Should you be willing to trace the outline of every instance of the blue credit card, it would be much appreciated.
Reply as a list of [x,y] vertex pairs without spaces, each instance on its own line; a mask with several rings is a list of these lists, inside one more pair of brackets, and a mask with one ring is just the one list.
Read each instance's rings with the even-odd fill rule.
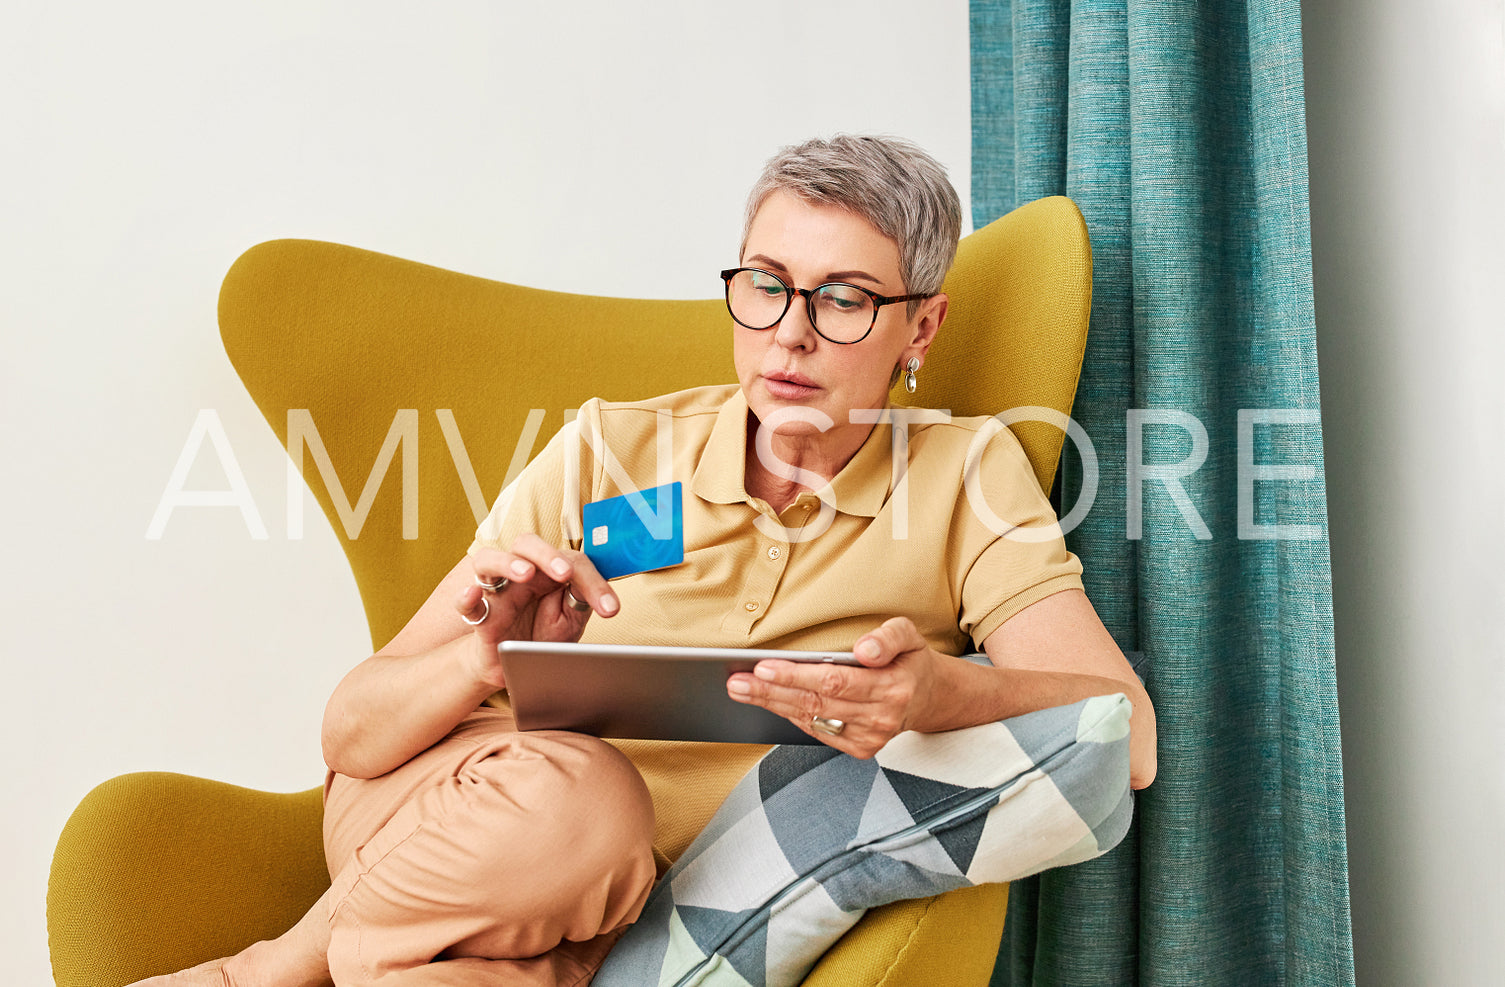
[[681,482],[638,491],[584,505],[582,512],[584,535],[584,552],[603,576],[608,579],[677,565],[684,560]]

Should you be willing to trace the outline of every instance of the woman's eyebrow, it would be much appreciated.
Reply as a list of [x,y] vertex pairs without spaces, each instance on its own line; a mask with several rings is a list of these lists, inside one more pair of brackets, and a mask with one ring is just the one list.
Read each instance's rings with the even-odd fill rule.
[[882,287],[882,280],[866,272],[858,270],[850,271],[841,271],[828,273],[825,277],[827,281],[849,281],[853,279],[863,279]]
[[766,255],[758,254],[745,259],[745,263],[761,262],[764,265],[784,273],[788,273],[788,269],[780,262]]
[[[866,272],[858,270],[828,272],[823,278],[823,283],[828,283],[834,281],[848,281],[854,279],[860,279],[868,281],[875,285],[882,286],[884,281]],[[746,258],[746,263],[760,262],[777,271],[785,274],[789,273],[788,268],[780,262],[762,253]]]

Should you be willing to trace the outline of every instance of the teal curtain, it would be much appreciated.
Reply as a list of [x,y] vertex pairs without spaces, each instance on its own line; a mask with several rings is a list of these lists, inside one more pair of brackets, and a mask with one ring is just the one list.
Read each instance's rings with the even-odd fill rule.
[[[1135,828],[1121,846],[1103,858],[1015,884],[994,984],[1342,985],[1353,981],[1311,266],[1299,5],[1296,1],[971,0],[973,207],[977,226],[1037,197],[1066,193],[1082,208],[1092,237],[1095,270],[1091,332],[1074,414],[1091,439],[1101,467],[1095,506],[1067,540],[1084,562],[1088,594],[1123,648],[1136,651],[1159,717],[1159,778],[1138,797]],[[1084,480],[1068,442],[1059,494],[1068,510]]]

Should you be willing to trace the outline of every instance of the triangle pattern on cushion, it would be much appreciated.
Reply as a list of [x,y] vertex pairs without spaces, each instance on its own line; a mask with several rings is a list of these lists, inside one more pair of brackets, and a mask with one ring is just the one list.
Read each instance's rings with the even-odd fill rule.
[[962,874],[966,874],[980,842],[988,819],[987,814],[997,802],[996,798],[985,805],[979,807],[975,815],[959,824],[934,833],[934,838],[943,848]]
[[871,779],[880,770],[869,760],[860,760],[842,755],[811,767],[800,778],[765,799],[763,810],[774,837],[791,867],[800,874],[820,865],[834,853],[847,846],[856,834],[871,787]]
[[860,844],[883,838],[914,824],[913,818],[888,779],[889,772],[881,770],[876,772],[864,808],[854,843]]
[[710,821],[675,864],[680,869],[707,847],[712,845],[741,819],[752,813],[760,810],[762,800],[753,769],[734,786]]
[[749,936],[728,953],[722,953],[740,975],[754,987],[767,987],[767,960],[768,930],[766,910],[762,920],[758,922]]
[[987,789],[971,789],[891,769],[882,769],[894,790],[912,817],[917,820],[937,804],[962,794],[970,792],[983,792]]
[[[1032,712],[1005,721],[1012,737],[1035,765],[1043,766],[1075,740],[1082,703],[1078,703],[1068,707],[1060,707]],[[1076,714],[1068,719],[1055,711],[1071,708]]]
[[841,751],[823,744],[802,745],[783,745],[776,747],[757,764],[760,795],[765,802],[776,792],[817,766],[842,755]]
[[667,924],[667,943],[659,970],[659,987],[672,987],[683,975],[685,971],[692,969],[706,958],[707,952],[698,947],[676,910],[670,913]]
[[704,955],[715,953],[724,942],[727,936],[747,919],[757,913],[757,908],[738,911],[726,911],[719,909],[694,906],[678,905],[675,913],[691,939]]
[[884,856],[911,864],[929,872],[960,878],[966,877],[956,866],[954,859],[932,834],[927,832],[906,837],[902,842],[890,841],[873,845],[867,852]]
[[772,892],[796,879],[800,874],[791,864],[773,822],[765,814],[762,807],[757,807],[730,826],[721,837],[702,849],[696,857],[670,873],[669,880],[677,904],[720,909],[759,905]]

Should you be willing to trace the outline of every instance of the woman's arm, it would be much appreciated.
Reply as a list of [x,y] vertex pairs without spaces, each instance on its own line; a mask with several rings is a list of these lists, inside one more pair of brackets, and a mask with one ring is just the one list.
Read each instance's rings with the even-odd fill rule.
[[[394,640],[345,675],[326,706],[321,739],[326,764],[336,772],[359,778],[376,777],[399,766],[446,735],[504,683],[496,653],[496,643],[505,639],[578,640],[589,616],[567,607],[563,601],[565,587],[603,616],[613,616],[619,605],[605,582],[581,553],[552,547],[534,535],[520,535],[510,551],[482,550],[459,561]],[[493,582],[505,575],[512,583],[495,594],[481,589],[476,579]],[[486,614],[480,625],[467,625],[461,615],[476,619]]]
[[938,682],[930,709],[916,712],[929,720],[915,729],[940,730],[996,720],[1112,692],[1123,692],[1131,703],[1130,782],[1135,789],[1147,787],[1156,775],[1156,721],[1152,703],[1128,662],[1101,621],[1085,593],[1076,589],[1053,594],[1020,611],[989,635],[982,644],[995,668],[987,668],[956,658],[938,662]]

